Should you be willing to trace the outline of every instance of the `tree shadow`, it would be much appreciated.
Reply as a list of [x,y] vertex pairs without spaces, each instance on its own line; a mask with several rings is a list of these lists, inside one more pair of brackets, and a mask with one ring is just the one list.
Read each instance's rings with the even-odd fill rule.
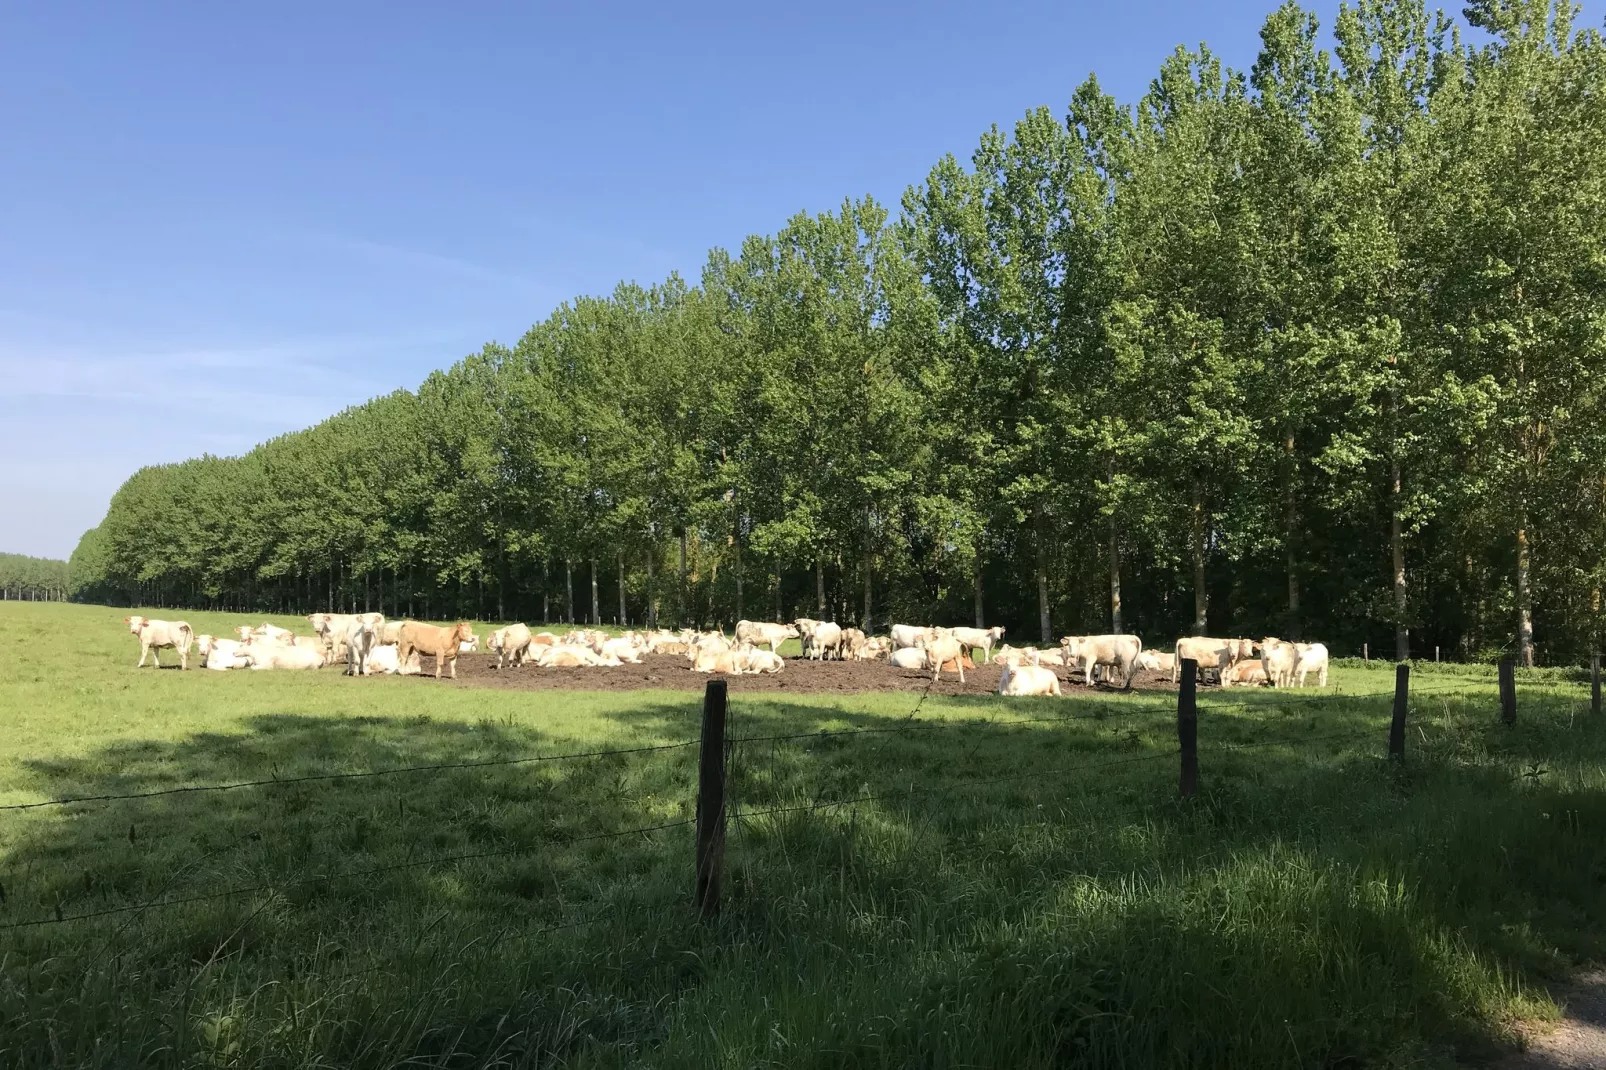
[[[773,1059],[779,1029],[792,1065],[897,1064],[1240,1066],[1343,1065],[1450,1048],[1478,1056],[1498,1050],[1512,992],[1606,949],[1606,805],[1599,791],[1553,767],[1564,742],[1598,755],[1601,731],[1544,721],[1425,735],[1402,764],[1383,761],[1381,709],[1342,711],[1373,743],[1348,750],[1311,743],[1323,715],[1267,705],[1201,728],[1201,797],[1177,801],[1173,711],[1170,700],[1024,701],[1001,711],[996,697],[944,698],[898,732],[820,733],[889,727],[897,718],[838,701],[732,697],[729,843],[726,912],[717,924],[700,924],[692,910],[689,827],[591,839],[690,819],[698,748],[490,765],[591,748],[517,722],[273,715],[250,718],[243,731],[110,745],[84,758],[30,761],[27,787],[54,797],[170,792],[150,797],[20,811],[3,826],[0,923],[48,922],[5,931],[0,991],[0,1050],[11,1065],[163,1066],[189,1063],[391,1065],[410,1058],[443,1065],[705,1065]],[[692,738],[696,704],[656,694],[610,715],[643,746]],[[249,783],[225,792],[184,792],[190,784]],[[959,711],[969,723],[940,728],[929,715]]]

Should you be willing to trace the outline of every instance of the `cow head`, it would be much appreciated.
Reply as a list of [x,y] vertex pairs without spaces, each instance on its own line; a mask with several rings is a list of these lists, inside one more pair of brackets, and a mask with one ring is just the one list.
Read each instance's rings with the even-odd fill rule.
[[132,615],[124,618],[124,623],[128,625],[131,634],[138,634],[146,621],[145,617],[138,615]]

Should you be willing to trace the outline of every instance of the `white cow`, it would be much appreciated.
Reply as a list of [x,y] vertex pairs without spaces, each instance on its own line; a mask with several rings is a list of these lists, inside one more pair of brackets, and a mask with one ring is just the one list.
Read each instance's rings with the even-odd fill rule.
[[[347,675],[367,675],[366,662],[372,650],[378,643],[379,635],[385,623],[384,615],[375,611],[351,616],[339,638],[344,647]],[[332,643],[329,648],[332,655],[334,647]]]
[[1000,625],[989,629],[958,627],[952,629],[952,634],[973,656],[975,651],[983,651],[985,663],[990,660],[990,652],[995,643],[999,642],[1005,633],[1005,628]]
[[[1284,688],[1292,686],[1296,664],[1300,653],[1295,644],[1273,637],[1266,637],[1260,642],[1261,652],[1260,663],[1264,679],[1270,682],[1273,687]],[[1230,674],[1223,674],[1223,685],[1227,683]]]
[[159,650],[171,648],[179,652],[182,669],[187,670],[188,653],[193,642],[193,630],[187,622],[157,620],[138,615],[124,617],[124,623],[128,625],[130,633],[138,637],[141,645],[141,656],[135,668],[143,667],[147,656],[151,657],[155,667],[160,668]]
[[1189,659],[1196,661],[1201,676],[1211,671],[1219,674],[1237,661],[1253,658],[1256,644],[1247,639],[1223,639],[1203,637],[1184,637],[1177,641],[1173,667],[1173,684],[1179,680],[1182,660]]
[[893,624],[889,631],[894,649],[917,648],[922,640],[935,633],[937,629],[926,627],[897,624]]
[[1137,636],[1121,634],[1071,637],[1061,639],[1061,649],[1065,665],[1082,668],[1086,683],[1093,684],[1095,666],[1105,666],[1119,671],[1125,688],[1131,690],[1133,672],[1142,649],[1141,640]]
[[926,652],[918,647],[905,647],[891,651],[888,659],[891,665],[898,668],[922,670],[928,667]]
[[533,637],[528,627],[521,622],[491,631],[488,641],[488,648],[497,653],[497,667],[500,671],[510,659],[515,667],[521,664],[529,652]]
[[1059,679],[1052,670],[1032,665],[1013,666],[1005,663],[999,682],[998,694],[1002,696],[1059,696],[1061,692]]
[[933,683],[939,679],[942,665],[950,660],[954,662],[961,686],[965,683],[963,668],[964,647],[950,635],[929,636],[920,644],[933,671]]
[[1297,676],[1297,686],[1303,688],[1308,674],[1315,671],[1318,675],[1317,687],[1326,687],[1329,667],[1329,651],[1323,643],[1296,644],[1299,654],[1295,672]]
[[828,660],[841,658],[843,639],[843,630],[837,623],[823,622],[818,624],[809,637],[808,657],[812,660]]
[[617,663],[639,664],[641,660],[640,651],[635,643],[625,638],[611,638],[600,644],[594,649],[596,653],[605,658],[612,658]]
[[1145,650],[1140,653],[1138,661],[1138,668],[1149,671],[1164,672],[1172,672],[1174,664],[1174,654],[1153,650]]
[[765,650],[751,648],[737,652],[744,671],[750,673],[774,674],[783,671],[785,662],[778,654]]
[[737,623],[735,630],[735,637],[738,642],[747,642],[754,646],[769,646],[772,653],[778,653],[778,646],[787,639],[800,637],[796,625],[742,620]]
[[292,670],[309,670],[322,668],[326,663],[326,656],[322,650],[301,646],[292,646],[266,642],[255,642],[244,647],[244,655],[253,670],[283,669]]
[[203,658],[203,667],[216,671],[245,668],[250,664],[242,655],[243,644],[237,640],[219,639],[209,635],[197,636],[196,648]]

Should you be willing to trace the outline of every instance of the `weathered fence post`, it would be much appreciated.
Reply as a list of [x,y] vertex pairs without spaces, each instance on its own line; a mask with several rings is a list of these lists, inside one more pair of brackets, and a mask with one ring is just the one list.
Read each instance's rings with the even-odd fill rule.
[[1389,753],[1391,758],[1403,758],[1405,747],[1405,725],[1409,694],[1410,664],[1401,662],[1396,667],[1396,681],[1392,720],[1389,738]]
[[719,911],[726,827],[725,790],[726,781],[725,736],[727,698],[727,681],[715,679],[706,684],[700,748],[699,783],[696,810],[696,903],[704,918],[713,917]]
[[1181,797],[1188,798],[1196,795],[1198,779],[1196,681],[1198,666],[1195,659],[1181,659],[1177,712],[1177,726],[1181,760],[1179,789]]
[[1591,675],[1592,713],[1598,717],[1602,711],[1601,683],[1600,668],[1601,656],[1597,653],[1591,657]]
[[1435,653],[1434,660],[1437,664],[1440,660],[1440,647],[1436,644],[1434,650]]
[[1369,647],[1367,643],[1363,642],[1363,661],[1369,661]]
[[1517,711],[1513,661],[1509,658],[1502,658],[1498,666],[1499,693],[1501,706],[1501,720],[1507,725],[1515,725]]

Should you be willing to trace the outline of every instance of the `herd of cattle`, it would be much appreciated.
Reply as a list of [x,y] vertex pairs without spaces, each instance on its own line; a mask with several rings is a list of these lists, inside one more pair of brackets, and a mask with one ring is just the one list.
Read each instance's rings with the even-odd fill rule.
[[[946,670],[955,673],[961,683],[977,657],[1004,665],[997,692],[1004,695],[1060,695],[1060,668],[1068,683],[1074,670],[1089,684],[1101,680],[1130,688],[1139,669],[1169,674],[1176,683],[1183,659],[1196,661],[1201,678],[1215,678],[1223,685],[1304,686],[1312,673],[1326,687],[1330,653],[1322,643],[1294,643],[1270,637],[1261,640],[1190,637],[1177,640],[1174,654],[1143,648],[1140,638],[1129,635],[1067,636],[1054,649],[1002,645],[1005,629],[893,625],[887,636],[871,637],[858,629],[805,618],[786,624],[740,620],[731,638],[720,631],[632,631],[616,636],[586,628],[559,635],[516,624],[490,631],[486,647],[497,656],[497,668],[619,666],[652,654],[685,657],[692,671],[734,675],[781,672],[786,664],[778,649],[785,640],[799,639],[805,660],[885,660],[897,668],[931,671],[934,681]],[[434,675],[455,677],[458,654],[478,650],[478,638],[467,621],[446,628],[410,621],[389,621],[380,613],[345,614],[313,613],[307,619],[314,634],[303,636],[270,624],[236,627],[234,639],[195,634],[189,623],[131,616],[124,621],[140,642],[139,668],[164,649],[175,649],[185,670],[194,645],[207,669],[313,669],[344,662],[348,675],[420,674],[423,656],[434,657]]]

